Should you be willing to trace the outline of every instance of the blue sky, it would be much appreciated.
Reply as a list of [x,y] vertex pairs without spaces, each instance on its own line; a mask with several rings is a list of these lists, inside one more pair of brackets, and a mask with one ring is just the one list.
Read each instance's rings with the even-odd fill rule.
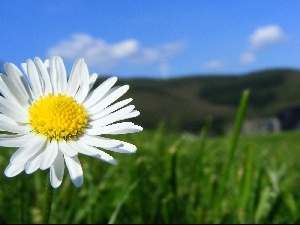
[[100,0],[53,0],[49,1],[31,0],[26,1],[14,0],[1,2],[2,15],[0,22],[2,32],[0,36],[0,62],[11,62],[19,66],[29,58],[39,57],[44,60],[54,55],[61,55],[69,72],[75,60],[80,57],[85,58],[91,73],[95,72],[101,75],[115,75],[119,77],[144,77],[167,78],[196,74],[231,74],[246,73],[257,70],[272,68],[284,67],[300,69],[300,0],[254,0],[248,1],[228,0],[224,1],[218,0],[119,0],[104,1]]

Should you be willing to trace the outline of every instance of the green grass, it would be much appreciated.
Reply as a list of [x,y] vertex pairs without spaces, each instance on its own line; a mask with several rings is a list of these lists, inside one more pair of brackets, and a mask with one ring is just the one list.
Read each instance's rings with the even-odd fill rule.
[[[247,101],[245,94],[238,110],[235,129],[232,135],[219,137],[207,137],[210,126],[209,120],[200,133],[196,136],[167,132],[164,124],[160,124],[156,130],[145,130],[141,133],[121,135],[116,138],[135,144],[138,148],[136,153],[131,155],[112,153],[118,162],[118,166],[113,166],[88,156],[78,155],[84,169],[84,182],[82,187],[78,188],[73,186],[66,168],[62,185],[53,191],[53,204],[49,223],[168,223],[299,223],[300,191],[299,163],[300,153],[299,131],[260,135],[240,136],[239,131]],[[33,174],[29,175],[23,173],[13,178],[6,178],[3,173],[11,155],[16,150],[2,148],[0,156],[0,188],[0,223],[41,223],[43,218],[46,185],[49,180],[48,171],[38,171]]]

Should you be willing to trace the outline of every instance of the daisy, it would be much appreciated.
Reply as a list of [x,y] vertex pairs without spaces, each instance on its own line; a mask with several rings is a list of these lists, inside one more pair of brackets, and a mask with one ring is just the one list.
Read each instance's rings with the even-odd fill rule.
[[83,184],[83,171],[78,157],[78,153],[94,157],[111,164],[118,164],[111,155],[99,149],[122,153],[136,153],[136,146],[126,142],[101,136],[102,135],[111,135],[140,132],[143,128],[125,120],[140,115],[133,105],[127,105],[133,100],[130,98],[114,103],[118,99],[130,89],[128,85],[112,87],[117,82],[117,77],[111,77],[98,86],[92,89],[98,75],[94,73],[90,75],[86,64],[82,58],[77,59],[68,78],[65,67],[61,58],[56,56],[43,62],[40,58],[28,59],[26,63],[21,64],[25,75],[13,64],[5,63],[6,74],[0,74],[0,120],[0,129],[10,134],[0,134],[0,145],[6,147],[14,147],[18,148],[11,157],[9,164],[4,172],[7,177],[13,177],[24,171],[29,175],[39,169],[43,170],[50,169],[50,181],[53,188],[59,187],[62,183],[65,165],[66,165],[73,183],[77,188]]

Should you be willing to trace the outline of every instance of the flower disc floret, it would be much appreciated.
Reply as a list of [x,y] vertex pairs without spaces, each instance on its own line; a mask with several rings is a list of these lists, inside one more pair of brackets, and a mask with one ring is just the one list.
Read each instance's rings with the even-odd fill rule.
[[34,103],[29,109],[30,123],[36,133],[44,134],[48,139],[65,140],[75,139],[82,134],[87,124],[88,118],[88,114],[86,110],[82,104],[78,104],[76,100],[64,94],[59,94],[55,96],[48,94],[47,96],[36,101]]

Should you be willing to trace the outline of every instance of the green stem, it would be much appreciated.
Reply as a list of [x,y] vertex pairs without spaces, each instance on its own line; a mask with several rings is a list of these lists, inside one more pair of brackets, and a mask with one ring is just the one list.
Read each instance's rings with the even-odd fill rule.
[[43,224],[48,224],[49,222],[51,210],[52,203],[53,189],[50,183],[49,178],[47,175],[47,180],[45,190],[45,203],[43,217]]
[[26,190],[26,181],[25,174],[21,174],[21,223],[24,224],[28,224],[28,199],[26,195],[24,190]]

